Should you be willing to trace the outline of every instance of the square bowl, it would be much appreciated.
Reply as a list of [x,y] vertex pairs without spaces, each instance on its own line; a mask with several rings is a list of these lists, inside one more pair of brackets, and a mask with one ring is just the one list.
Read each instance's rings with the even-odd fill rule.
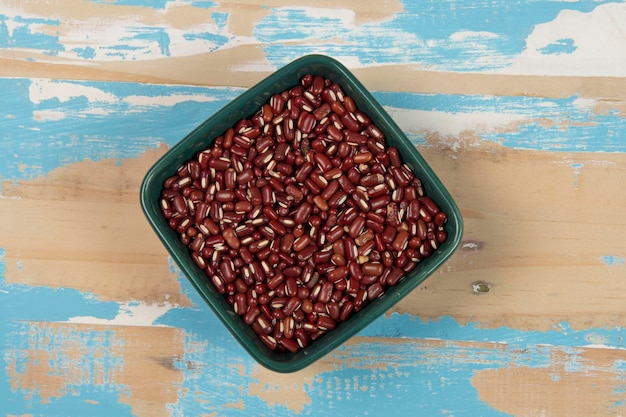
[[[209,118],[174,146],[153,165],[147,173],[141,185],[140,198],[143,211],[153,229],[173,259],[198,293],[239,343],[258,363],[271,370],[284,373],[297,371],[311,364],[339,346],[386,312],[425,280],[450,257],[459,245],[463,230],[463,223],[459,210],[452,197],[414,146],[382,107],[348,69],[332,58],[321,55],[307,55],[296,60],[275,72],[239,96]],[[421,181],[427,195],[432,198],[448,216],[444,227],[448,238],[396,284],[387,288],[381,296],[369,302],[360,310],[303,349],[294,353],[271,350],[261,341],[250,325],[246,324],[208,278],[207,274],[195,264],[188,249],[181,241],[176,231],[170,228],[160,208],[160,197],[164,181],[199,152],[211,146],[214,140],[236,124],[239,120],[252,117],[270,97],[298,85],[304,75],[319,75],[329,79],[340,85],[345,93],[352,98],[358,109],[365,113],[384,134],[386,145],[397,148],[403,161]]]

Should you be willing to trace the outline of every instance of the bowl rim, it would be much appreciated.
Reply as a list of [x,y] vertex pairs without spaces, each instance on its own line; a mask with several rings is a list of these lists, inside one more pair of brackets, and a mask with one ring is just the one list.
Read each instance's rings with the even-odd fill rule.
[[[150,225],[182,273],[230,333],[248,353],[260,364],[273,371],[284,373],[297,371],[313,363],[334,350],[378,318],[410,293],[444,263],[458,248],[463,232],[463,220],[457,204],[429,165],[392,118],[353,74],[340,62],[326,55],[310,54],[298,58],[274,72],[239,95],[208,118],[181,139],[154,163],[147,172],[140,186],[140,201],[142,210]],[[409,159],[420,168],[418,177],[429,186],[428,196],[438,195],[437,202],[441,207],[445,206],[448,217],[448,228],[454,233],[448,233],[448,239],[433,255],[422,262],[397,285],[386,289],[384,296],[369,303],[364,309],[312,344],[320,347],[303,350],[296,354],[284,355],[286,360],[272,358],[272,352],[258,340],[250,340],[249,334],[243,336],[241,326],[233,324],[233,318],[243,322],[234,312],[225,310],[207,285],[211,285],[204,272],[193,263],[187,249],[176,238],[173,242],[170,228],[163,229],[163,218],[153,199],[154,188],[162,190],[162,182],[157,184],[157,177],[163,177],[164,173],[174,174],[179,165],[172,167],[176,160],[186,161],[190,158],[180,158],[189,142],[208,129],[217,129],[218,121],[226,117],[230,119],[240,112],[242,101],[264,98],[263,103],[271,94],[279,91],[268,91],[268,87],[299,71],[309,69],[315,66],[324,67],[338,74],[343,78],[340,84],[344,90],[359,94],[352,96],[359,108],[372,118],[384,133],[386,138],[392,137],[404,161]],[[204,148],[211,146],[215,137],[222,134],[225,129],[210,137],[206,137]],[[197,279],[199,274],[204,275],[202,285]],[[341,335],[335,332],[341,327],[343,331]],[[410,166],[415,173],[416,167]],[[375,114],[370,114],[373,109]]]

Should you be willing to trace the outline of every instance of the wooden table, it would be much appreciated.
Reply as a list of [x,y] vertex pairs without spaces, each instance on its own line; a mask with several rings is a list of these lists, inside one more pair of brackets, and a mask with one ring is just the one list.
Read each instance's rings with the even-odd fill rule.
[[[15,416],[260,416],[277,415],[390,416],[617,416],[626,414],[626,307],[626,3],[610,1],[555,2],[381,1],[254,2],[123,0],[112,2],[80,0],[12,2],[0,1],[0,306],[0,399],[0,414]],[[461,208],[465,223],[463,242],[452,258],[419,288],[341,348],[309,367],[294,374],[275,374],[257,365],[226,331],[175,266],[145,220],[138,203],[138,189],[144,174],[160,155],[218,109],[277,68],[306,53],[328,53],[348,66],[391,114],[444,182]]]

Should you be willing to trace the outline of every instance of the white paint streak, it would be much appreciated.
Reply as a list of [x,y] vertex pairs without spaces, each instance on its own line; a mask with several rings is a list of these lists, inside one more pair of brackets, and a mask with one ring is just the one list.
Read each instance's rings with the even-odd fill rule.
[[626,347],[608,345],[604,344],[596,343],[581,346],[582,348],[595,349],[601,349],[620,350],[625,350],[626,352]]
[[580,110],[592,110],[596,107],[597,103],[597,100],[592,98],[581,98],[579,97],[572,102],[572,105],[576,108]]
[[[512,65],[500,72],[515,74],[590,76],[626,76],[626,3],[611,3],[598,6],[589,13],[567,10],[561,11],[553,21],[537,25],[526,40],[526,49],[514,59]],[[574,51],[568,53],[542,53],[542,49],[563,39],[573,40]]]
[[391,107],[384,107],[403,130],[411,132],[431,132],[436,133],[444,137],[457,137],[463,132],[488,132],[528,120],[527,116],[519,114],[488,112],[456,113],[439,111],[409,110]]
[[169,327],[164,325],[154,324],[156,320],[168,312],[173,306],[169,304],[159,305],[134,302],[126,303],[120,305],[118,313],[114,319],[103,319],[91,316],[79,316],[73,317],[66,321],[69,323],[90,324],[98,324],[124,326],[141,326],[164,327]]
[[108,116],[111,112],[105,109],[101,108],[98,108],[92,107],[82,111],[81,114],[86,115],[104,116]]
[[236,65],[232,65],[228,67],[229,70],[239,72],[253,72],[257,71],[272,72],[278,68],[265,60],[260,61],[256,60],[254,61],[246,61],[242,63]]
[[[134,13],[131,7],[126,9],[127,14],[118,13],[113,20],[110,16],[100,16],[96,13],[86,13],[79,18],[71,18],[60,12],[55,15],[40,15],[17,3],[12,5],[3,4],[2,15],[6,17],[4,23],[7,27],[10,38],[17,29],[37,35],[47,35],[54,34],[62,47],[54,52],[57,57],[79,59],[75,64],[79,64],[84,58],[99,61],[142,60],[173,56],[190,56],[202,51],[208,52],[221,47],[215,42],[234,37],[227,28],[221,29],[210,19],[200,23],[190,24],[183,28],[172,27],[169,22],[172,16],[182,13],[181,9],[190,8],[192,14],[198,10],[191,5],[177,2],[168,2],[164,10],[154,8],[142,7]],[[41,19],[58,20],[54,27],[26,21],[24,19]],[[38,61],[46,62],[45,56]],[[28,49],[37,50],[35,45]],[[45,53],[50,51],[40,49]]]
[[471,242],[467,242],[469,243],[464,243],[462,246],[462,248],[467,249],[478,249],[478,244]]
[[33,112],[33,119],[40,122],[43,121],[56,121],[64,119],[66,114],[64,112],[51,110],[37,110]]
[[484,39],[498,39],[499,35],[491,32],[483,31],[458,31],[449,36],[449,40],[456,42],[463,42],[479,40]]
[[29,87],[29,97],[31,102],[36,105],[48,100],[55,99],[63,103],[67,102],[74,98],[85,97],[91,103],[114,103],[118,100],[116,96],[95,87],[87,86],[79,84],[57,81],[46,79],[39,79],[33,78]]
[[[355,11],[348,9],[326,8],[312,7],[305,7],[301,9],[305,15],[313,19],[328,18],[336,19],[340,20],[344,27],[348,26],[353,26],[355,18]],[[297,10],[297,8],[293,8],[292,10]]]

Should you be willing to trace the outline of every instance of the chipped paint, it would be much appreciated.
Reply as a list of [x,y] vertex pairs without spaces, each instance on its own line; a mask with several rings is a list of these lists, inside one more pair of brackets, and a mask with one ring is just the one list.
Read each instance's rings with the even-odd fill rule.
[[606,265],[611,266],[618,266],[622,265],[622,266],[626,264],[626,258],[622,256],[618,256],[607,255],[600,257],[601,262]]
[[[94,1],[86,0],[37,1],[4,3],[0,16],[0,85],[0,126],[4,134],[0,146],[0,297],[1,411],[8,415],[177,416],[319,415],[439,415],[500,417],[506,415],[624,415],[626,405],[623,288],[623,175],[626,164],[626,105],[620,77],[626,76],[626,51],[623,40],[626,5],[618,1],[536,2],[512,5],[502,2],[334,1],[275,3],[147,0]],[[423,153],[461,204],[467,228],[460,251],[439,271],[391,311],[340,348],[307,369],[291,375],[276,375],[254,363],[193,291],[146,225],[137,206],[138,183],[151,163],[188,132],[268,72],[307,52],[327,53],[345,62],[375,88],[374,94]]]
[[[410,63],[442,71],[480,71],[509,70],[517,57],[525,51],[526,37],[534,34],[534,39],[545,39],[546,35],[533,33],[536,27],[542,25],[548,30],[563,24],[557,19],[568,12],[584,14],[597,10],[598,21],[602,22],[606,12],[599,8],[600,4],[589,2],[535,2],[531,4],[519,4],[515,7],[494,8],[487,2],[467,4],[463,2],[447,1],[428,3],[403,1],[403,12],[397,14],[390,19],[370,24],[353,25],[348,15],[341,20],[333,14],[308,13],[300,8],[288,7],[274,8],[272,14],[259,21],[255,27],[255,38],[265,41],[264,52],[278,67],[305,52],[316,51],[334,56],[348,56],[352,66]],[[320,33],[313,43],[305,43],[308,37],[293,29],[293,21],[303,21],[302,16],[309,16],[302,24],[316,25],[315,33]],[[610,63],[611,73],[623,74],[625,51],[619,47],[616,60]],[[577,43],[593,44],[596,31],[577,31]],[[612,40],[618,38],[612,34],[613,26],[603,26],[599,23],[596,29]],[[619,13],[626,9],[621,5],[613,5],[612,12]],[[613,47],[608,54],[601,55],[613,57],[616,51]]]
[[118,314],[112,319],[104,319],[92,316],[78,316],[70,317],[67,321],[68,323],[87,324],[94,324],[116,326],[158,326],[155,322],[169,310],[174,307],[170,304],[165,304],[159,305],[136,302],[128,302],[120,304]]
[[[112,328],[107,326],[34,322],[13,322],[3,329],[8,339],[3,345],[3,357],[5,376],[2,381],[3,392],[8,401],[3,404],[3,410],[10,414],[19,414],[25,411],[34,411],[39,415],[67,415],[68,410],[77,415],[105,416],[114,413],[121,415],[150,415],[164,417],[169,415],[165,405],[176,401],[176,392],[170,388],[180,380],[180,371],[168,363],[172,357],[182,356],[177,329],[132,327]],[[140,376],[148,377],[144,383]]]
[[624,68],[626,68],[626,43],[624,39],[626,32],[626,4],[622,3],[600,4],[592,10],[583,11],[570,8],[560,11],[553,20],[535,25],[525,41],[525,49],[514,58],[512,64],[502,71],[507,73],[548,75],[555,74],[565,75],[624,76]]
[[435,4],[409,1],[383,3],[377,9],[349,1],[342,5],[324,1],[314,6],[304,2],[295,2],[289,6],[279,3],[242,9],[228,3],[214,2],[118,2],[110,3],[73,0],[62,14],[54,3],[34,2],[5,5],[0,21],[3,30],[0,45],[8,52],[19,51],[40,62],[47,62],[52,57],[88,65],[94,62],[144,61],[159,58],[183,58],[201,53],[217,53],[248,45],[260,48],[273,67],[281,66],[304,53],[314,51],[342,58],[353,67],[384,65],[411,64],[440,71],[498,71],[511,73],[572,74],[624,76],[626,50],[619,40],[624,32],[624,5],[613,1],[554,2],[545,0],[511,7],[495,7],[489,2],[442,1]]
[[574,181],[573,183],[575,188],[579,187],[578,186],[578,179],[584,166],[584,163],[573,163],[569,165],[573,168],[574,172]]

